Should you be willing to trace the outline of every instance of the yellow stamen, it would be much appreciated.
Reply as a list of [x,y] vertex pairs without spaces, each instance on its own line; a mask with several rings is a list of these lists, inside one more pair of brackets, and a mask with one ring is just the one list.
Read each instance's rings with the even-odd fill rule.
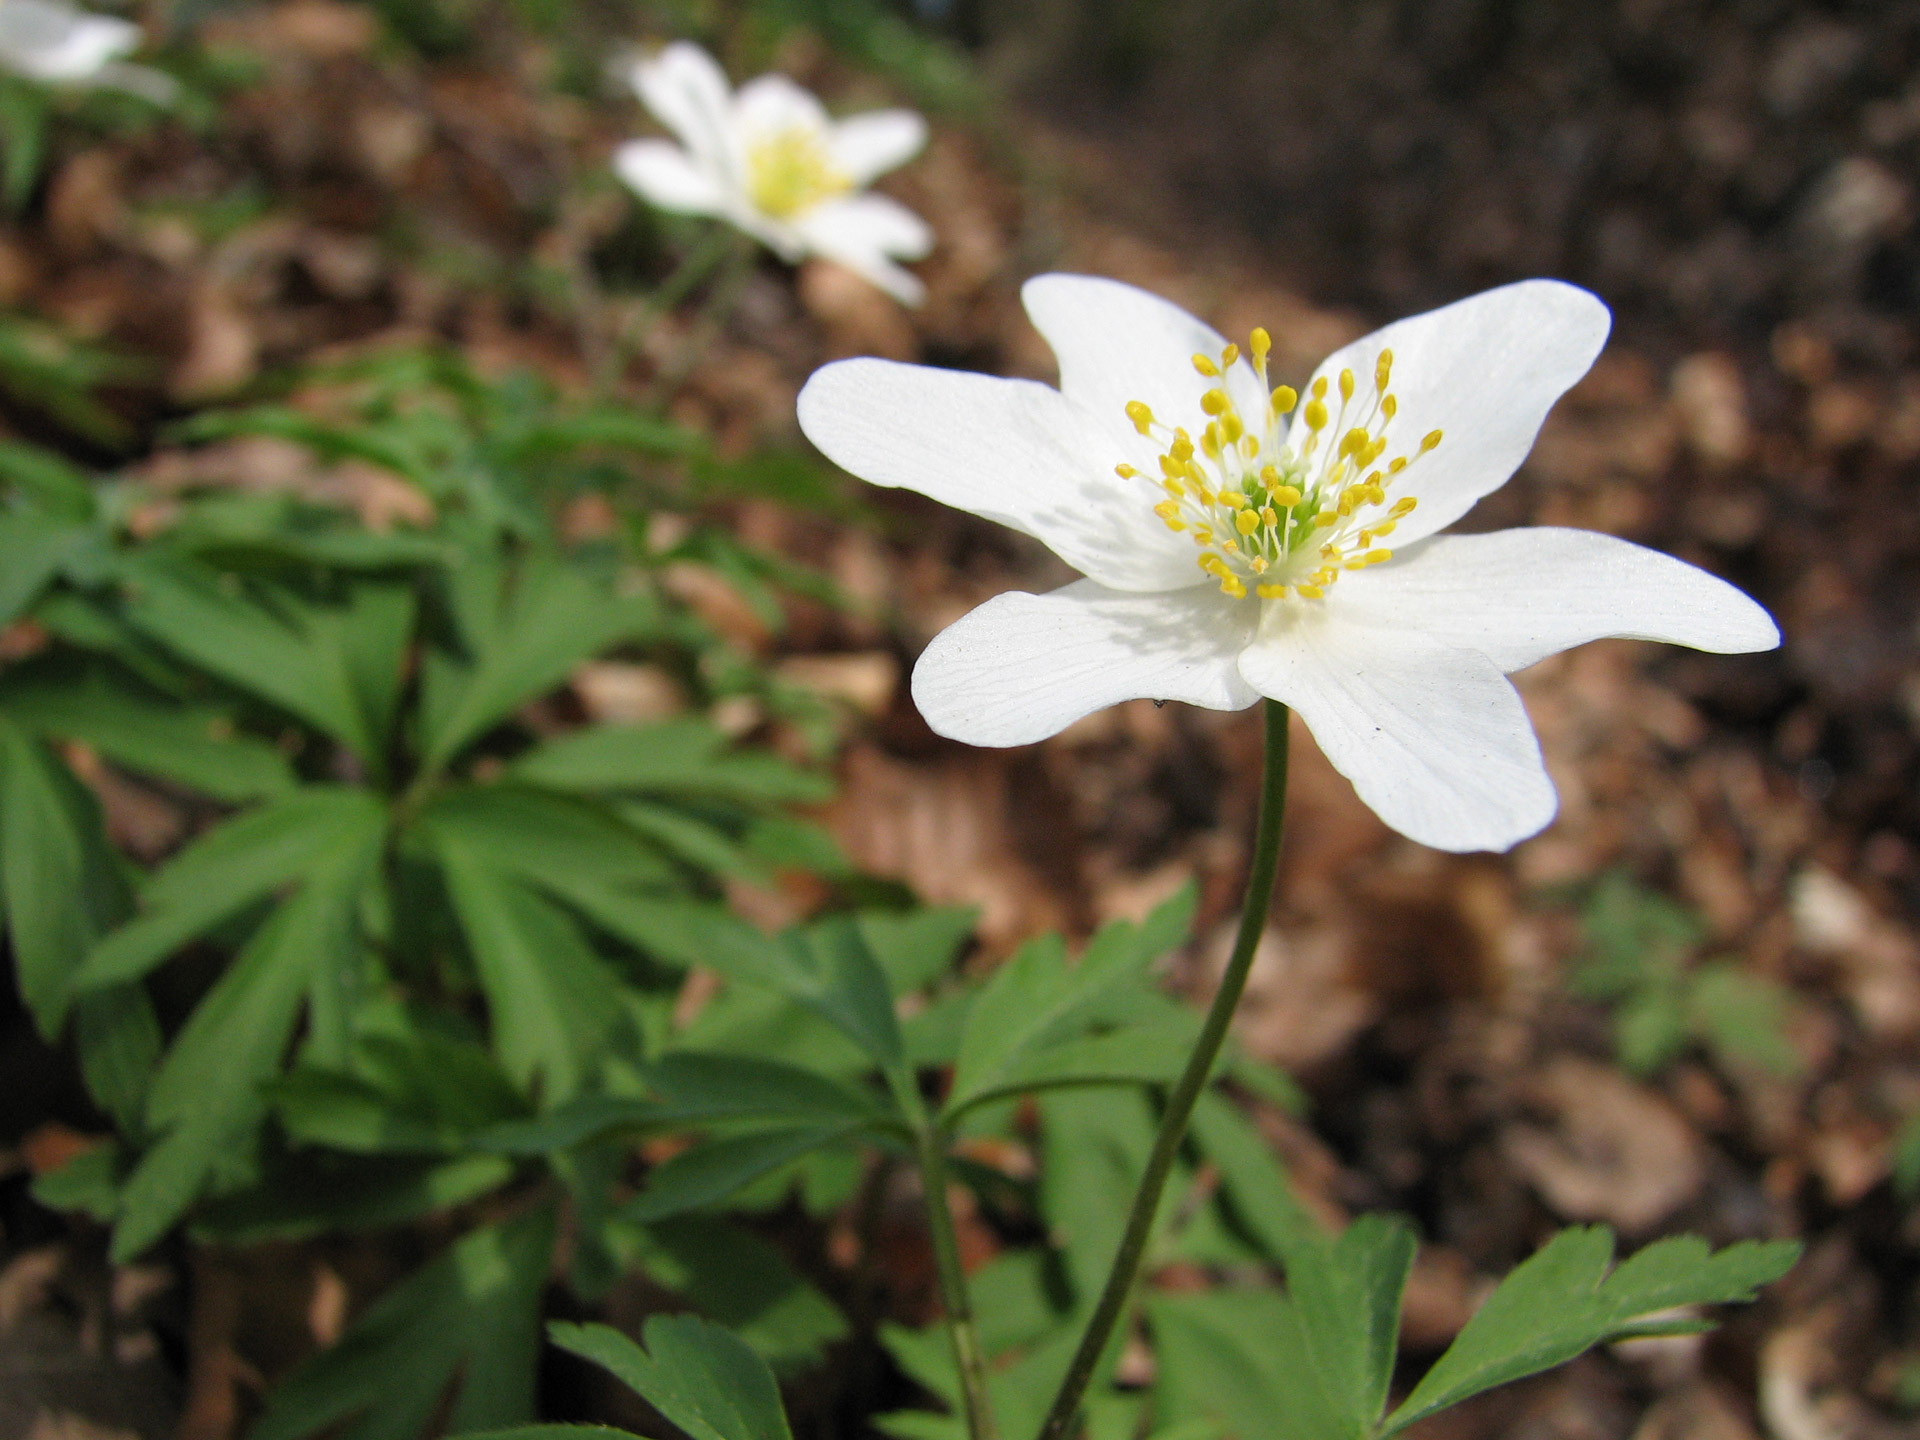
[[1232,491],[1222,491],[1218,498],[1220,504],[1231,510],[1240,510],[1249,503],[1243,493]]
[[1115,466],[1115,473],[1122,478],[1130,479],[1138,476],[1140,472],[1129,464],[1123,463]]
[[1395,519],[1401,518],[1410,513],[1416,508],[1418,501],[1416,497],[1410,496],[1405,496],[1396,501],[1390,512],[1390,516]]
[[1238,344],[1229,343],[1223,352],[1221,359],[1221,365],[1223,370],[1232,366],[1238,358],[1240,353]]
[[1317,433],[1327,425],[1329,418],[1329,411],[1323,399],[1315,398],[1308,402],[1303,413],[1309,430]]
[[1436,448],[1442,441],[1444,431],[1437,429],[1428,433],[1421,442],[1421,453],[1426,453]]
[[1220,375],[1220,371],[1214,360],[1203,354],[1195,354],[1192,358],[1192,363],[1197,372],[1206,377],[1216,378]]
[[1271,499],[1279,506],[1289,508],[1299,504],[1302,498],[1302,492],[1297,488],[1291,485],[1279,485],[1272,488],[1271,493]]
[[1324,589],[1318,585],[1310,584],[1302,584],[1297,587],[1298,594],[1303,598],[1312,599],[1319,599],[1324,597]]
[[1283,584],[1262,584],[1256,587],[1256,594],[1263,599],[1285,599],[1289,588]]
[[1150,408],[1144,403],[1136,400],[1127,403],[1126,412],[1138,432],[1143,436],[1149,434],[1154,418]]
[[1281,385],[1273,390],[1271,396],[1272,406],[1276,414],[1286,414],[1291,413],[1298,401],[1298,392],[1289,386]]
[[1249,338],[1250,348],[1256,367],[1264,368],[1271,349],[1271,338],[1267,330],[1262,327],[1254,327]]
[[1398,404],[1397,396],[1388,393],[1382,400],[1382,412],[1389,421],[1397,415]]
[[1235,526],[1241,535],[1250,535],[1261,526],[1261,517],[1259,513],[1250,509],[1243,509],[1235,516]]
[[1389,383],[1394,357],[1392,349],[1388,348],[1382,351],[1376,361],[1375,378],[1376,389],[1384,393]]
[[1247,593],[1245,584],[1236,576],[1229,575],[1221,579],[1220,584],[1221,592],[1233,598],[1244,598]]
[[1279,517],[1272,506],[1262,508],[1260,514],[1262,522],[1269,528],[1279,528]]
[[1202,411],[1210,416],[1219,416],[1231,409],[1231,402],[1224,390],[1216,388],[1208,391],[1202,396],[1201,405]]
[[1339,378],[1339,386],[1342,402],[1350,401],[1353,395],[1355,387],[1354,375],[1351,369],[1342,369]]

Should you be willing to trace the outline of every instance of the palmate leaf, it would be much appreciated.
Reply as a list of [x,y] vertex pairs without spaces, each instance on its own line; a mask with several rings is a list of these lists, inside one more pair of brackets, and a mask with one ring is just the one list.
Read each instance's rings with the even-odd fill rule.
[[428,765],[440,766],[524,703],[556,687],[580,663],[617,642],[644,637],[658,629],[661,609],[650,593],[623,595],[560,557],[537,555],[524,562],[515,573],[481,565],[464,565],[451,577],[454,589],[451,595],[472,658],[463,662],[442,654],[434,656],[426,671],[424,750]]
[[364,1156],[309,1149],[274,1159],[247,1189],[208,1200],[197,1209],[189,1230],[195,1237],[223,1245],[247,1245],[306,1239],[329,1232],[353,1231],[407,1224],[498,1190],[513,1177],[515,1166],[506,1157],[473,1153],[445,1159],[413,1156]]
[[1690,1235],[1657,1241],[1614,1268],[1614,1236],[1605,1226],[1566,1229],[1504,1279],[1440,1359],[1378,1431],[1382,1437],[1399,1432],[1430,1415],[1481,1392],[1568,1361],[1593,1346],[1626,1336],[1705,1328],[1697,1323],[1657,1318],[1676,1307],[1752,1301],[1758,1289],[1784,1275],[1801,1250],[1796,1242],[1741,1242],[1714,1253],[1704,1241]]
[[751,1184],[816,1151],[851,1138],[865,1128],[865,1121],[785,1126],[711,1140],[673,1157],[649,1173],[646,1188],[620,1211],[621,1218],[636,1223],[648,1223],[717,1205]]
[[1039,1052],[1070,1039],[1078,1039],[1098,1016],[1099,1007],[1117,989],[1138,984],[1149,966],[1185,936],[1195,899],[1190,887],[1153,913],[1144,927],[1118,921],[1106,927],[1093,939],[1078,964],[1068,964],[1063,940],[1050,934],[1030,943],[997,970],[969,1007],[946,1111],[949,1118],[982,1099],[1008,1090],[1010,1081]]
[[647,1320],[643,1333],[645,1349],[618,1331],[604,1325],[552,1324],[548,1331],[555,1344],[607,1368],[693,1440],[791,1440],[791,1433],[772,1370],[748,1345],[725,1328],[693,1316],[656,1314]]
[[417,1440],[430,1431],[450,1434],[515,1425],[531,1418],[539,1340],[539,1302],[547,1277],[555,1231],[553,1211],[545,1209],[470,1232],[430,1264],[376,1302],[333,1347],[310,1360],[274,1391],[249,1440],[300,1440],[324,1430],[342,1440]]
[[605,725],[574,731],[535,748],[511,766],[511,773],[523,781],[562,790],[594,792],[623,791],[652,794],[710,797],[753,803],[815,803],[829,798],[832,788],[827,778],[801,769],[770,753],[732,750],[726,736],[705,720],[686,718],[645,725]]
[[517,1085],[549,1106],[577,1094],[618,1013],[616,982],[569,915],[489,862],[486,851],[460,826],[440,823],[432,831],[447,888],[487,997],[495,1052]]
[[181,1030],[155,1077],[148,1103],[148,1124],[164,1136],[143,1156],[122,1193],[122,1213],[112,1241],[117,1260],[137,1255],[162,1235],[237,1156],[265,1109],[259,1083],[277,1071],[305,996],[331,972],[346,972],[361,962],[358,911],[363,890],[378,860],[385,829],[385,812],[371,797],[345,791],[304,849],[307,862],[300,890],[268,917]]
[[[320,606],[276,586],[253,598],[225,591],[216,572],[151,559],[131,571],[126,614],[134,625],[181,656],[335,737],[378,774],[386,761],[379,700],[397,685],[411,594],[399,586],[371,583],[356,586],[345,606]],[[391,674],[375,673],[390,661]]]
[[139,912],[133,920],[104,938],[87,958],[75,983],[85,989],[141,978],[190,941],[318,869],[344,835],[363,833],[365,827],[384,823],[384,812],[369,794],[344,787],[310,785],[230,821],[197,840],[148,880],[140,895]]
[[1288,1440],[1351,1440],[1355,1432],[1327,1405],[1319,1387],[1311,1381],[1311,1357],[1295,1304],[1276,1290],[1261,1288],[1226,1288],[1197,1293],[1154,1295],[1145,1304],[1158,1362],[1152,1403],[1157,1427],[1204,1425],[1234,1436],[1281,1436]]
[[69,555],[95,537],[95,528],[92,524],[28,512],[22,513],[0,513],[0,627],[16,619],[55,575]]
[[77,683],[36,683],[0,688],[0,709],[22,726],[59,739],[80,741],[134,772],[178,782],[215,799],[236,803],[279,795],[293,788],[296,779],[284,756],[272,746],[252,737],[232,735],[229,717],[216,710],[186,706],[151,692],[143,693],[93,673]]

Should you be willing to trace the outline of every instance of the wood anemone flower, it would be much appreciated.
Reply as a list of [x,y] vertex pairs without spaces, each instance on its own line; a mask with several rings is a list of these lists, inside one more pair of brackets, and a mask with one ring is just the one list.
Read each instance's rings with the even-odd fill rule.
[[613,158],[616,171],[631,188],[660,210],[723,218],[792,263],[812,254],[831,259],[855,271],[906,304],[918,304],[925,293],[920,280],[894,261],[922,258],[931,248],[932,232],[919,216],[885,196],[864,193],[864,187],[921,151],[927,139],[923,117],[904,109],[884,110],[833,121],[815,96],[780,74],[763,75],[733,93],[719,64],[698,45],[677,41],[634,67],[630,79],[644,104],[682,143],[647,138],[623,145]]
[[913,698],[936,732],[974,745],[1011,746],[1042,740],[1096,709],[1143,696],[1235,711],[1266,697],[1292,707],[1367,804],[1400,833],[1445,851],[1504,850],[1545,827],[1558,801],[1511,673],[1587,640],[1624,635],[1728,654],[1776,647],[1780,633],[1766,612],[1738,589],[1685,562],[1604,534],[1549,526],[1456,536],[1438,534],[1519,468],[1553,403],[1590,368],[1609,330],[1609,311],[1592,293],[1554,280],[1514,283],[1384,327],[1324,360],[1303,394],[1267,383],[1268,334],[1256,329],[1244,351],[1165,300],[1109,279],[1050,274],[1027,282],[1023,302],[1059,361],[1060,387],[863,358],[818,370],[798,398],[801,428],[830,459],[869,482],[914,490],[1036,537],[1087,577],[1047,594],[1003,593],[934,638],[913,671]]
[[58,0],[0,0],[0,69],[48,85],[93,86],[125,90],[159,104],[170,102],[177,90],[174,80],[163,72],[122,63],[144,40],[140,27],[124,19],[91,13]]

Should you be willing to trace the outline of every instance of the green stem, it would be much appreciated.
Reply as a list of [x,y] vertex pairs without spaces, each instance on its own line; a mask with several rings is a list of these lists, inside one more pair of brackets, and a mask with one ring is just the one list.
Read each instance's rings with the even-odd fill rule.
[[1288,708],[1271,700],[1265,702],[1266,761],[1257,832],[1245,899],[1233,952],[1193,1053],[1167,1101],[1158,1134],[1130,1212],[1127,1226],[1100,1299],[1042,1428],[1039,1440],[1068,1440],[1077,1419],[1084,1395],[1128,1304],[1154,1225],[1164,1188],[1182,1144],[1194,1108],[1209,1079],[1243,990],[1271,903],[1278,863],[1288,770]]
[[991,1407],[986,1380],[986,1359],[973,1317],[948,1196],[948,1179],[944,1137],[937,1128],[923,1121],[915,1126],[915,1143],[948,1330],[960,1379],[969,1440],[998,1440],[998,1428]]
[[600,389],[607,392],[619,380],[646,330],[663,315],[675,310],[725,261],[737,252],[737,233],[724,223],[716,223],[684,257],[632,316],[617,328],[600,376]]

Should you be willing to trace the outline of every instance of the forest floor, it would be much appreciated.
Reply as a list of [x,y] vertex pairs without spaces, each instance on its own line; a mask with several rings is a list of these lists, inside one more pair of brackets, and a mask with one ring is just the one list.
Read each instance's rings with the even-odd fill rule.
[[[793,396],[819,362],[866,353],[1052,380],[1052,359],[1018,306],[1019,281],[1049,268],[1107,274],[1166,294],[1234,337],[1265,324],[1282,380],[1409,304],[1537,270],[1586,281],[1621,303],[1616,340],[1551,417],[1524,470],[1466,523],[1583,525],[1669,550],[1749,588],[1782,622],[1781,652],[1733,658],[1606,641],[1518,676],[1563,802],[1555,824],[1505,857],[1439,855],[1389,833],[1299,733],[1280,895],[1237,1027],[1243,1044],[1299,1078],[1312,1109],[1273,1136],[1309,1201],[1330,1216],[1389,1206],[1414,1215],[1425,1239],[1410,1301],[1408,1358],[1436,1353],[1487,1287],[1560,1223],[1605,1221],[1633,1241],[1682,1227],[1714,1237],[1801,1236],[1808,1254],[1788,1280],[1713,1337],[1620,1347],[1465,1408],[1439,1423],[1449,1434],[1582,1440],[1832,1440],[1920,1434],[1909,1409],[1920,1359],[1920,1214],[1891,1178],[1900,1127],[1920,1110],[1920,663],[1919,356],[1908,293],[1888,297],[1880,270],[1906,246],[1920,91],[1847,102],[1841,141],[1804,156],[1763,222],[1668,223],[1694,171],[1640,173],[1545,217],[1527,210],[1552,177],[1527,170],[1550,115],[1505,149],[1439,72],[1395,113],[1429,116],[1459,142],[1432,165],[1377,160],[1378,244],[1292,214],[1263,232],[1262,213],[1317,177],[1314,154],[1238,190],[1195,163],[1176,128],[1142,161],[1153,103],[1124,123],[1090,106],[1003,119],[1025,155],[1017,174],[994,139],[954,122],[885,186],[934,225],[926,306],[909,313],[834,266],[760,264],[721,325],[692,307],[651,327],[630,370],[640,384],[698,350],[668,408],[735,451],[797,443]],[[208,38],[252,53],[260,69],[205,134],[171,126],[67,149],[30,221],[0,229],[0,301],[158,360],[113,398],[139,432],[280,367],[359,348],[443,338],[490,368],[530,364],[568,384],[604,357],[625,302],[599,288],[631,229],[629,198],[579,181],[640,118],[543,91],[523,64],[426,64],[381,45],[370,14],[329,0],[291,0],[211,21]],[[744,538],[832,576],[851,608],[797,601],[776,629],[706,571],[675,582],[732,639],[844,707],[841,791],[824,816],[855,861],[936,901],[980,905],[985,965],[1037,930],[1138,915],[1193,875],[1201,882],[1199,935],[1174,980],[1203,995],[1222,961],[1247,853],[1260,736],[1256,717],[1133,702],[1019,751],[976,751],[934,737],[906,694],[912,659],[936,631],[996,592],[1057,586],[1071,575],[1033,543],[910,496],[847,488],[835,514],[756,497],[719,502]],[[109,1312],[172,1314],[159,1336],[124,1331],[120,1395],[59,1348],[49,1320],[99,1237],[26,1212],[19,1186],[72,1143],[42,1054],[14,1044],[0,1061],[12,1147],[0,1298],[0,1434],[32,1419],[3,1393],[89,1396],[36,1440],[109,1431],[227,1440],[260,1380],[254,1338],[274,1325],[337,1334],[344,1296],[316,1291],[298,1253],[241,1263],[182,1253],[96,1279]],[[1773,1066],[1726,1054],[1708,1027],[1648,1075],[1618,1063],[1612,1006],[1569,986],[1596,937],[1594,886],[1617,873],[1628,911],[1666,895],[1699,926],[1635,992],[1652,1005],[1696,965],[1729,957],[1786,994]],[[1678,147],[1748,195],[1774,147],[1740,126],[1819,99],[1839,68],[1880,63],[1876,35],[1781,24],[1741,73],[1667,105],[1629,96],[1602,129],[1653,125],[1652,152]],[[376,514],[398,502],[383,476],[348,465],[318,476],[264,441],[229,455],[237,483],[308,485]],[[671,702],[647,667],[605,662],[575,681],[589,714],[644,716]],[[164,798],[106,778],[108,818],[133,854],[163,854],[180,836]],[[849,109],[887,99],[884,85],[799,42],[782,66]],[[797,916],[809,898],[803,889],[739,894],[758,919]],[[1494,177],[1454,205],[1428,201],[1478,162]],[[1535,243],[1545,233],[1584,235],[1578,251]],[[608,518],[583,502],[568,522],[587,530]],[[179,464],[161,444],[140,466]],[[232,224],[203,222],[229,196]]]

